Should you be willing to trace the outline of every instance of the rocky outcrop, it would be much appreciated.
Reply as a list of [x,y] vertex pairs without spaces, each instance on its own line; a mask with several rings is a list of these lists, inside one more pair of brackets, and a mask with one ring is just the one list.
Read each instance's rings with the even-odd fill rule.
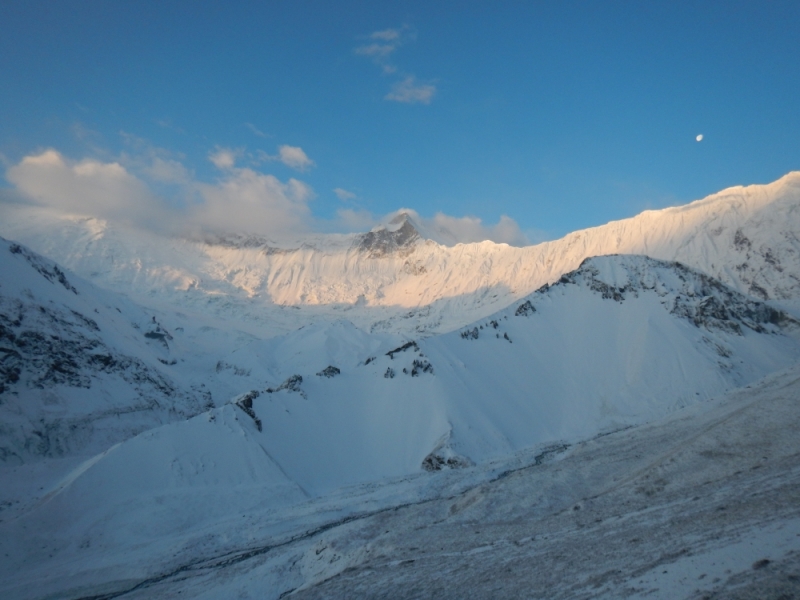
[[[421,238],[420,234],[405,214],[401,214],[390,223],[390,227],[381,227],[356,237],[353,246],[371,258],[380,258],[393,254],[398,254],[405,256],[413,252],[415,243]],[[416,274],[424,273],[424,267],[408,267]]]

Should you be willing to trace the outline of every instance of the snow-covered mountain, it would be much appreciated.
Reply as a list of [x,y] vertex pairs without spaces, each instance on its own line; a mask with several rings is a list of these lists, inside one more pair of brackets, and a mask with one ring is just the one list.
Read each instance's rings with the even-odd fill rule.
[[645,421],[753,381],[800,358],[800,330],[794,318],[684,266],[636,256],[614,256],[589,259],[578,269],[522,301],[456,332],[391,345],[392,340],[372,337],[347,323],[311,326],[290,335],[250,344],[222,359],[228,368],[239,372],[242,387],[252,390],[245,400],[251,436],[280,464],[289,477],[311,493],[321,493],[348,484],[413,473],[423,468],[470,464],[496,458],[536,444],[583,437]]
[[435,243],[406,213],[366,234],[309,236],[290,245],[252,236],[173,237],[131,229],[97,219],[59,214],[28,206],[0,204],[0,235],[15,239],[52,258],[103,287],[122,291],[150,306],[178,306],[188,313],[207,314],[247,323],[246,328],[263,336],[285,333],[309,322],[345,317],[363,329],[416,335],[450,331],[491,314],[577,267],[586,257],[620,253],[645,255],[665,260],[676,260],[715,277],[738,290],[800,313],[800,172],[794,172],[771,184],[731,188],[687,205],[643,213],[635,217],[566,235],[563,239],[522,248],[487,242],[446,246]]
[[[13,598],[110,597],[151,588],[182,573],[211,572],[263,555],[270,582],[307,586],[342,572],[337,551],[305,542],[334,529],[354,566],[372,555],[341,532],[361,512],[387,513],[420,501],[453,498],[436,523],[476,503],[472,488],[552,459],[580,440],[603,439],[643,424],[720,402],[717,397],[800,361],[800,243],[800,172],[769,185],[733,188],[687,206],[651,212],[525,249],[490,243],[444,246],[405,213],[364,234],[311,237],[283,246],[255,236],[172,237],[25,206],[0,205],[0,231],[35,247],[0,239],[0,553],[0,595]],[[561,472],[547,485],[581,495],[584,489]],[[633,482],[642,474],[637,450],[631,474],[613,475]]]
[[167,422],[186,419],[213,406],[210,393],[187,378],[176,377],[168,371],[181,353],[180,342],[161,326],[154,313],[145,311],[119,295],[100,290],[19,244],[0,239],[0,408],[0,461],[14,464],[42,457],[95,454],[135,434]]
[[[797,467],[800,375],[796,367],[728,395],[689,407],[647,426],[619,431],[577,443],[537,446],[495,462],[343,489],[312,501],[286,482],[263,451],[251,452],[253,425],[232,407],[145,434],[86,463],[41,493],[39,502],[19,516],[0,523],[0,590],[5,598],[151,598],[187,596],[212,599],[234,597],[299,598],[526,596],[566,598],[664,597],[697,599],[699,589],[711,598],[788,597],[794,592],[800,522]],[[734,595],[746,585],[751,596]]]

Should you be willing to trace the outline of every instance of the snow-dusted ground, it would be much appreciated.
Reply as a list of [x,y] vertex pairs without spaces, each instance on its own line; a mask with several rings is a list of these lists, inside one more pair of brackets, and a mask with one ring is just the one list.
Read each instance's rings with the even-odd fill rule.
[[[329,570],[315,580],[298,580],[297,598],[394,597],[479,598],[496,597],[573,598],[794,598],[800,593],[800,403],[800,370],[793,368],[752,387],[672,416],[668,420],[575,444],[552,463],[525,468],[455,496],[383,513],[319,535],[297,565],[328,563]],[[256,559],[229,591],[255,593],[262,568]],[[223,577],[212,576],[203,583],[225,585]]]
[[[410,476],[378,485],[355,486],[315,500],[288,502],[280,508],[263,501],[257,490],[233,490],[217,503],[176,501],[164,492],[150,506],[152,512],[171,510],[181,520],[169,531],[150,531],[148,521],[132,515],[141,531],[117,530],[125,514],[99,515],[90,527],[66,512],[42,519],[43,505],[0,525],[0,591],[4,598],[280,598],[351,598],[355,597],[442,598],[530,597],[536,598],[794,598],[800,591],[800,367],[796,366],[741,390],[680,410],[665,419],[567,445],[533,448],[502,460],[469,468]],[[62,530],[79,537],[59,536]]]

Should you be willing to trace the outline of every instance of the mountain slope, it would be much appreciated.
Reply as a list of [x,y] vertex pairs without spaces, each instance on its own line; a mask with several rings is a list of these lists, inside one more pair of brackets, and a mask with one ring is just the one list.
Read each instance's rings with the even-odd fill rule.
[[[230,353],[217,362],[244,394],[232,400],[240,419],[250,423],[248,437],[253,448],[261,447],[289,479],[311,495],[326,494],[341,486],[402,476],[419,472],[486,462],[534,445],[575,439],[644,422],[750,382],[800,359],[800,332],[794,319],[685,266],[635,256],[589,258],[580,268],[515,305],[460,331],[392,346],[393,338],[369,335],[345,323],[303,329],[279,339],[255,342]],[[205,417],[196,418],[197,427],[207,427]],[[236,454],[220,446],[221,455]]]
[[[800,374],[796,366],[738,391],[685,409],[659,421],[555,448],[535,448],[491,464],[351,488],[326,498],[305,501],[280,484],[280,477],[270,471],[263,486],[229,488],[232,478],[248,481],[241,467],[258,462],[240,445],[230,445],[244,455],[233,465],[228,454],[215,461],[204,436],[217,448],[226,428],[245,430],[244,441],[256,430],[243,420],[232,422],[218,410],[141,437],[98,461],[54,487],[35,509],[13,521],[0,522],[0,552],[10,557],[0,563],[0,590],[5,598],[173,597],[413,597],[526,596],[564,598],[587,597],[790,597],[797,592],[796,570],[800,522],[797,471]],[[122,480],[124,461],[136,458],[135,468],[155,473],[150,481]],[[192,452],[180,460],[181,469],[166,473],[164,466],[193,445]],[[220,485],[213,491],[210,476],[220,476]],[[192,454],[204,458],[188,470]],[[198,486],[182,488],[194,477]],[[153,462],[164,451],[164,464]],[[231,477],[219,474],[230,467]]]
[[151,306],[180,306],[185,310],[243,321],[262,336],[288,332],[309,321],[345,317],[362,328],[413,334],[449,331],[488,315],[577,267],[586,257],[618,253],[643,254],[665,260],[677,260],[722,280],[740,291],[800,312],[800,173],[794,172],[771,184],[731,188],[685,206],[645,212],[635,217],[570,234],[563,239],[521,249],[487,242],[446,247],[422,238],[410,217],[402,215],[387,227],[365,234],[309,237],[286,246],[262,238],[234,236],[179,239],[129,229],[95,219],[63,215],[31,207],[0,205],[0,234],[18,239],[103,286],[123,291]]
[[201,412],[210,406],[210,394],[168,374],[166,367],[175,362],[173,337],[157,322],[155,317],[121,297],[98,289],[21,245],[0,238],[0,430],[0,462],[19,462],[46,456],[54,457],[75,454],[94,454],[145,429]]
[[[362,364],[330,364],[342,372],[324,377],[325,365],[313,350],[282,370],[273,370],[268,389],[252,400],[252,411],[263,424],[264,445],[292,478],[310,490],[328,490],[343,484],[413,472],[427,461],[481,462],[539,443],[581,437],[647,420],[747,383],[800,358],[797,322],[783,313],[740,294],[709,277],[675,263],[666,263],[643,257],[615,256],[589,259],[579,269],[535,293],[527,300],[457,332],[404,343],[391,350],[362,354]],[[241,383],[258,382],[255,370]],[[257,360],[272,365],[265,350]],[[306,364],[306,370],[288,371]]]

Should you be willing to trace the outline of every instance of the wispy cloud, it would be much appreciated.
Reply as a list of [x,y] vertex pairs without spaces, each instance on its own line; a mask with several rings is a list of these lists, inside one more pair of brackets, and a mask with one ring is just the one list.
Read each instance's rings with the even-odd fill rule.
[[[355,54],[372,58],[379,65],[386,66],[388,58],[399,47],[408,39],[412,37],[408,32],[408,28],[404,27],[400,29],[388,29],[374,32],[365,38],[370,42],[359,46],[354,49]],[[394,70],[394,67],[389,67]]]
[[199,229],[222,232],[245,232],[280,237],[304,232],[310,230],[311,214],[308,204],[315,196],[311,187],[299,180],[291,179],[284,183],[272,175],[259,173],[249,168],[228,170],[222,180],[213,184],[199,183],[195,184],[201,200],[190,209],[187,222]]
[[353,200],[357,198],[356,194],[342,188],[335,188],[333,191],[340,201],[344,201]]
[[258,129],[254,124],[248,122],[243,124],[255,135],[259,137],[264,138],[270,137],[265,133]]
[[503,214],[495,225],[486,225],[480,218],[471,216],[455,217],[439,212],[431,219],[424,219],[425,224],[438,234],[444,243],[463,243],[478,242],[486,240],[518,246],[529,244],[528,239],[514,220]]
[[428,83],[419,83],[414,76],[407,76],[406,78],[394,84],[391,90],[385,97],[386,100],[412,104],[414,103],[429,104],[432,100],[436,92],[435,85]]
[[357,46],[354,50],[355,54],[371,58],[374,63],[379,66],[385,75],[400,74],[402,78],[393,84],[390,92],[384,96],[384,100],[413,104],[411,103],[429,104],[435,95],[436,87],[433,82],[420,83],[413,74],[401,73],[398,68],[390,59],[398,48],[415,37],[408,27],[375,31],[367,36],[368,43]]
[[402,29],[390,29],[385,30],[373,32],[370,36],[371,39],[376,39],[383,40],[389,42],[400,40]]
[[146,140],[121,130],[120,135],[123,141],[125,148],[118,157],[118,162],[128,170],[142,175],[146,178],[160,183],[175,184],[187,184],[192,178],[192,174],[182,163],[183,155],[172,152],[166,149],[155,146]]
[[375,58],[377,60],[381,60],[393,53],[397,46],[394,44],[386,44],[374,43],[367,45],[358,47],[354,50],[356,54]]
[[176,133],[185,134],[185,130],[175,125],[170,119],[166,118],[164,119],[157,119],[154,121],[159,127],[176,132]]

